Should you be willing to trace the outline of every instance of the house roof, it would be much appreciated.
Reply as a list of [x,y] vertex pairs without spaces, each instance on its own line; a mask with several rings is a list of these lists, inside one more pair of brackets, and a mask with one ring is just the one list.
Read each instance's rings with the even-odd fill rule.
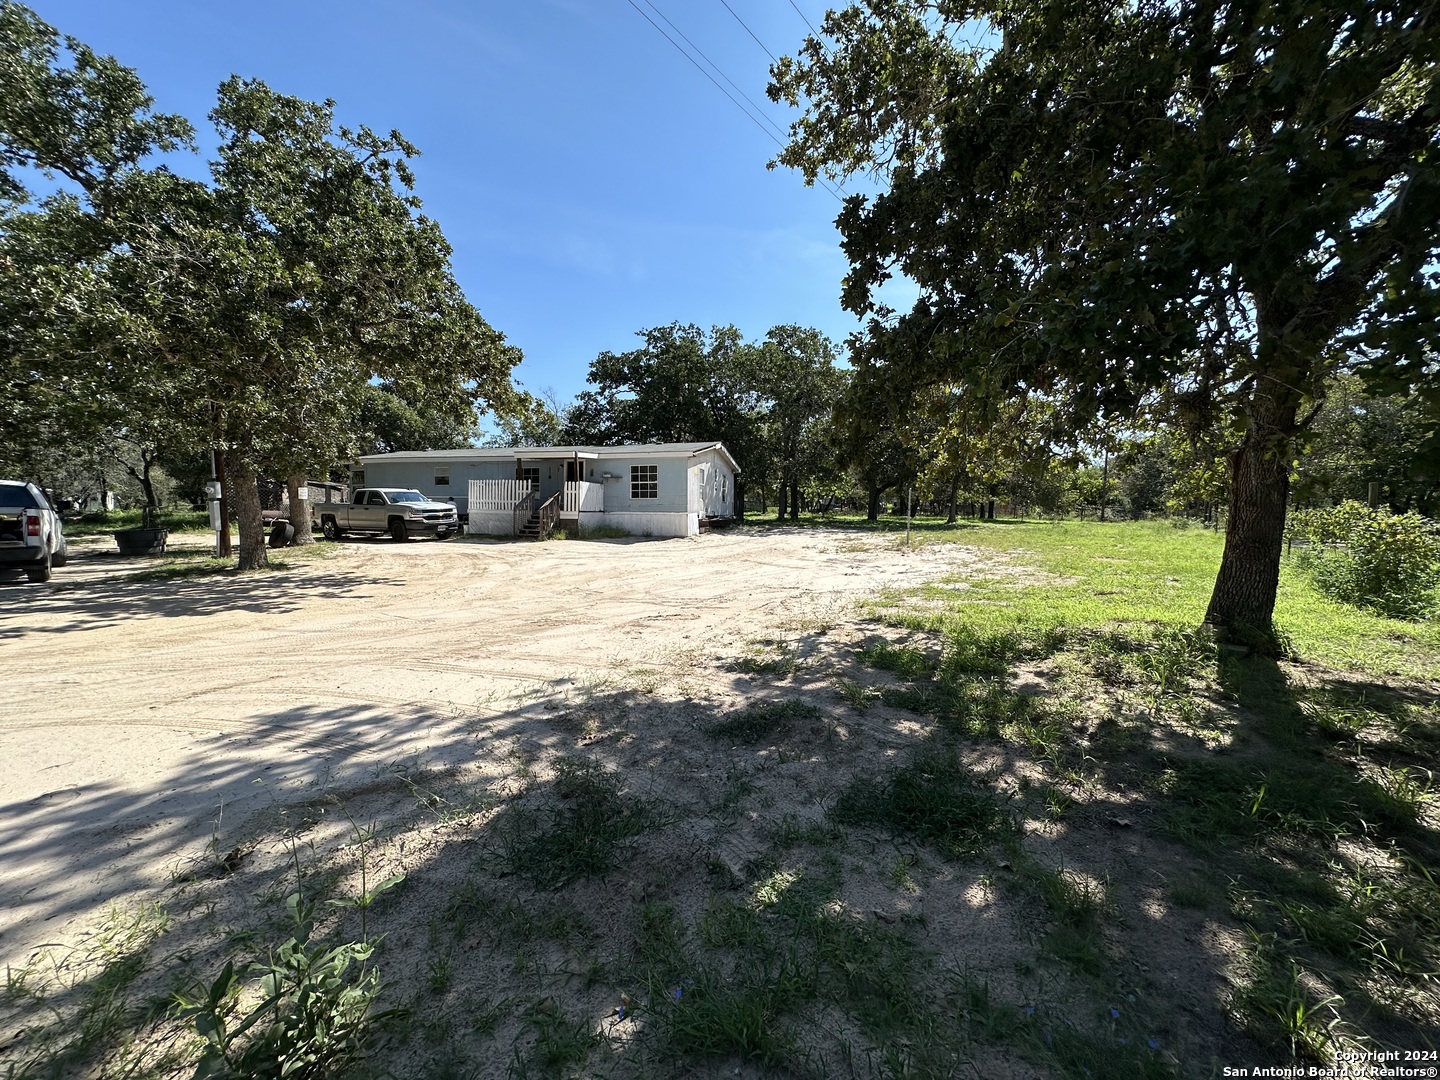
[[712,449],[720,453],[737,475],[741,470],[738,464],[720,441],[704,442],[628,444],[613,446],[564,446],[497,448],[467,448],[443,450],[408,451],[362,456],[357,459],[361,465],[379,462],[463,462],[570,457],[577,454],[584,458],[669,457],[692,457]]

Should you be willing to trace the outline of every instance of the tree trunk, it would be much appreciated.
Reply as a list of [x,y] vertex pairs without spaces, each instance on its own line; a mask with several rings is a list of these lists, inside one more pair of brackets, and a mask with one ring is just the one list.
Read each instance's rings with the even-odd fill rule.
[[791,482],[790,495],[790,520],[798,522],[800,507],[800,498],[798,478],[794,478]]
[[874,522],[878,521],[880,503],[881,489],[874,483],[867,485],[868,490],[867,513],[867,521]]
[[959,478],[958,474],[951,480],[948,503],[948,516],[945,524],[956,524],[958,516],[958,500]]
[[234,501],[239,531],[239,550],[238,569],[242,571],[261,569],[268,565],[260,498],[256,474],[248,465],[242,464],[237,453],[230,462],[230,495]]
[[1250,411],[1250,426],[1239,449],[1230,456],[1231,498],[1222,560],[1206,616],[1206,622],[1223,631],[1251,629],[1268,634],[1272,630],[1289,490],[1290,447],[1295,433],[1297,407],[1293,402],[1277,401],[1258,390]]
[[287,477],[287,490],[290,509],[289,520],[294,529],[293,546],[311,544],[315,542],[311,528],[309,499],[303,500],[299,498],[299,489],[307,484],[307,478],[303,473]]
[[986,509],[986,518],[989,520],[993,520],[995,516],[996,499],[988,499],[988,503]]
[[1099,499],[1099,509],[1098,520],[1102,522],[1106,521],[1106,511],[1108,480],[1108,467],[1109,451],[1107,447],[1104,453],[1104,461]]
[[776,522],[783,522],[786,516],[788,503],[788,483],[782,478],[779,486]]
[[732,515],[736,522],[744,522],[744,511],[745,485],[740,478],[736,477],[733,484],[732,495]]
[[150,519],[153,527],[154,516],[158,509],[158,499],[156,495],[152,473],[154,462],[153,458],[146,455],[143,446],[140,450],[142,468],[139,480],[144,494],[146,505],[146,517]]

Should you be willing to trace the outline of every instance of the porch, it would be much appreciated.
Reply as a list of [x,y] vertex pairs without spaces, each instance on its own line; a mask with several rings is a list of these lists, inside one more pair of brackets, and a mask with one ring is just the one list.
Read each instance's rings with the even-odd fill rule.
[[536,478],[513,480],[472,480],[469,484],[469,519],[466,531],[472,534],[523,536],[540,540],[560,524],[579,525],[584,517],[603,514],[603,484],[567,479],[547,495]]

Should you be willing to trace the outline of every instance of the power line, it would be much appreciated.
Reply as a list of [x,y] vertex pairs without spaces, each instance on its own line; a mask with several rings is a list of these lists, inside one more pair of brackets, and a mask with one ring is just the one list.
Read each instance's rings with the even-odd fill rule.
[[677,26],[658,7],[653,0],[645,0],[646,4],[660,16],[693,50],[738,93],[742,96],[760,118],[769,124],[783,140],[784,132],[765,114],[764,110],[716,64]]
[[819,33],[804,13],[793,0],[789,0],[790,5],[802,19],[815,37],[820,37]]
[[726,0],[720,1],[751,37],[770,58],[772,61],[778,64],[778,59],[764,44],[739,15],[734,10]]
[[[628,3],[678,51],[710,81],[764,134],[783,149],[785,145],[781,138],[767,128],[737,99],[728,91],[692,56],[639,6],[635,0],[627,0]],[[838,201],[843,202],[842,196],[824,180],[817,177],[817,181]],[[645,1],[668,23],[673,27],[675,25],[658,10],[650,0]],[[691,42],[692,47],[695,47],[697,52],[701,51]],[[676,28],[682,37],[686,36]],[[706,60],[715,66],[707,57]],[[689,41],[688,36],[684,40]],[[716,66],[717,71],[721,70]]]

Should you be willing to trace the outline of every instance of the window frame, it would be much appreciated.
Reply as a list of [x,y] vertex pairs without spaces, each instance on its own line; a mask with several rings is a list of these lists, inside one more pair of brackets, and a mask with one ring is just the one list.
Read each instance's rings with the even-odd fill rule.
[[[631,500],[636,501],[658,499],[659,495],[658,472],[658,464],[643,464],[630,466]],[[649,475],[645,475],[647,470]]]
[[450,466],[434,466],[434,486],[439,487],[450,487]]

